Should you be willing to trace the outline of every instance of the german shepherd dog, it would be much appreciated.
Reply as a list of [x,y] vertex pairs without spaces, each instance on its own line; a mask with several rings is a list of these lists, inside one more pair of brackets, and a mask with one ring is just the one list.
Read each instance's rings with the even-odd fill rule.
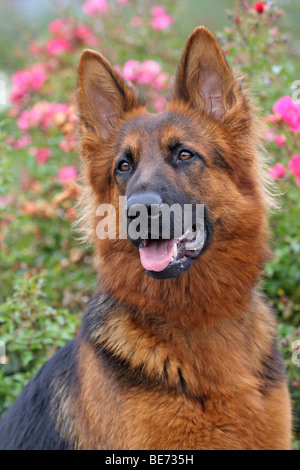
[[[81,200],[82,220],[87,238],[94,241],[99,272],[98,290],[85,314],[79,336],[54,355],[30,382],[0,422],[0,448],[5,449],[23,449],[182,450],[227,449],[240,450],[289,449],[291,445],[291,407],[284,367],[276,338],[276,322],[257,286],[264,262],[269,258],[267,212],[269,203],[260,156],[261,129],[241,80],[234,77],[214,36],[205,27],[198,27],[188,39],[165,110],[158,114],[147,113],[145,105],[103,56],[91,50],[84,51],[80,59],[78,85],[79,132],[81,145],[83,189]],[[120,216],[120,196],[127,197],[127,210],[137,204],[145,206],[150,220],[152,204],[204,205],[203,243],[194,249],[193,236],[165,239],[159,235],[135,239],[117,236],[100,239],[96,235],[97,225],[102,218],[96,214],[98,205],[111,204]]]

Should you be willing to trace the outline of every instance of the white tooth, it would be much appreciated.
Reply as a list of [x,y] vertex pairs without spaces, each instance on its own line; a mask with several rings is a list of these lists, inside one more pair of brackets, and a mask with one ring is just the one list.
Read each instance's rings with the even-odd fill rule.
[[178,243],[174,243],[173,250],[173,258],[177,258],[178,253],[177,244]]
[[189,251],[193,251],[202,250],[203,247],[205,243],[206,237],[206,231],[204,230],[203,232],[199,231],[197,233],[196,239],[186,244],[186,249]]

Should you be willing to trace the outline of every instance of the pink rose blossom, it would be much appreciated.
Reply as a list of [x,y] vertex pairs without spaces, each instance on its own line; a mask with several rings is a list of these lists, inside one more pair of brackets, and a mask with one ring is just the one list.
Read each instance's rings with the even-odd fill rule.
[[273,179],[277,179],[283,177],[285,174],[287,170],[286,169],[282,164],[278,163],[275,166],[270,169],[268,173]]
[[286,145],[286,137],[282,135],[276,135],[275,138],[275,142],[278,146],[283,147]]
[[161,31],[169,27],[173,22],[172,18],[169,16],[160,16],[162,17],[157,17],[152,19],[150,23],[150,24],[153,29]]
[[133,81],[137,84],[142,85],[149,85],[153,88],[157,90],[161,90],[169,88],[169,80],[170,76],[166,73],[161,71],[161,67],[156,61],[152,60],[148,60],[144,62],[140,62],[135,60],[129,60],[124,64],[122,72],[122,76],[127,80]]
[[50,151],[50,149],[46,147],[36,148],[37,147],[32,147],[30,150],[30,154],[35,157],[36,161],[38,164],[42,164],[46,163],[49,159],[51,154]]
[[163,30],[169,27],[174,21],[172,16],[168,14],[164,6],[156,6],[152,8],[151,12],[152,18],[150,22],[150,24],[153,29],[159,30]]
[[31,144],[32,140],[31,136],[28,134],[24,134],[20,139],[16,140],[13,146],[15,150],[21,149]]
[[20,130],[27,131],[31,128],[41,126],[44,130],[54,123],[54,116],[59,113],[66,113],[69,109],[69,105],[65,104],[49,102],[37,102],[31,109],[27,109],[22,112],[17,120],[17,124]]
[[169,78],[170,78],[168,74],[164,72],[162,72],[157,75],[152,83],[153,88],[157,89],[158,90],[168,89],[169,87]]
[[281,98],[274,104],[273,108],[273,112],[281,117],[290,127],[292,131],[296,132],[300,132],[300,103],[294,103],[291,97],[287,96]]
[[76,149],[76,141],[75,136],[74,134],[70,134],[59,144],[59,148],[64,152],[67,153],[71,151]]
[[37,64],[27,70],[18,71],[13,75],[12,79],[12,83],[11,102],[20,104],[25,98],[27,98],[32,91],[38,91],[44,84],[48,77],[45,68],[44,64]]
[[288,166],[293,174],[296,178],[297,180],[297,186],[300,187],[300,155],[295,155],[290,161],[288,164]]
[[151,14],[153,17],[157,17],[162,16],[167,14],[166,8],[163,6],[156,6],[151,9]]
[[31,144],[32,140],[31,136],[28,134],[24,134],[23,136],[16,140],[12,135],[8,136],[5,140],[6,144],[12,147],[13,149],[18,150],[23,148]]
[[135,60],[129,60],[124,64],[123,68],[122,75],[124,79],[132,81],[136,80],[138,72],[140,66],[140,62],[139,62]]
[[79,42],[90,45],[91,46],[95,46],[98,42],[97,38],[94,35],[87,26],[83,23],[79,23],[75,29],[74,32],[74,38],[78,40]]
[[161,69],[160,65],[156,62],[152,60],[148,60],[144,62],[141,65],[138,76],[138,83],[141,84],[151,84],[156,77],[160,74],[161,70]]
[[73,26],[73,19],[71,18],[58,18],[51,22],[48,27],[49,32],[51,32],[56,38],[65,36],[68,30],[70,30]]
[[106,14],[108,10],[108,5],[106,0],[88,0],[83,6],[83,10],[85,14],[89,16],[93,16],[99,14]]
[[43,164],[47,162],[50,157],[50,149],[45,147],[38,149],[37,155],[36,156],[36,160],[38,164]]
[[281,117],[278,115],[270,114],[272,115],[268,115],[267,118],[268,121],[274,123],[279,122],[281,121]]
[[24,131],[28,131],[31,128],[36,127],[39,125],[41,118],[40,110],[36,108],[32,108],[31,110],[27,110],[23,111],[17,121],[17,124],[20,130]]
[[51,56],[57,56],[67,52],[71,52],[72,51],[72,47],[71,43],[67,40],[63,38],[59,38],[55,39],[52,39],[47,42],[46,47],[46,53]]
[[13,197],[10,195],[6,195],[4,198],[0,196],[0,207],[2,207],[7,206],[7,205],[12,203],[13,201]]
[[75,180],[77,179],[77,171],[75,167],[73,166],[68,166],[60,169],[58,173],[58,180],[62,183],[64,183],[68,181]]
[[162,97],[160,97],[156,99],[153,105],[153,107],[157,112],[161,112],[164,108],[165,104],[165,99]]

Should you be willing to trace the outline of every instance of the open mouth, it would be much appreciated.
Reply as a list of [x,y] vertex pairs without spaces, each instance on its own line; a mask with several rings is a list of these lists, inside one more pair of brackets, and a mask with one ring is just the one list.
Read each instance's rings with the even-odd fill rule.
[[202,252],[206,242],[207,234],[205,229],[194,231],[190,229],[179,239],[173,239],[165,240],[161,239],[157,240],[144,240],[140,245],[139,250],[141,263],[147,273],[153,277],[162,278],[174,277],[189,269],[193,262]]

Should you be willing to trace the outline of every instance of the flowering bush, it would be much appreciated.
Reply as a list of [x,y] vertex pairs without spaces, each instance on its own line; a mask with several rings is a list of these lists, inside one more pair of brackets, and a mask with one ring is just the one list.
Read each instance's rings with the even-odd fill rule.
[[[95,48],[109,58],[116,69],[146,97],[149,110],[156,112],[164,108],[164,95],[169,91],[182,47],[177,28],[178,18],[177,2],[163,1],[164,5],[149,6],[147,0],[139,2],[139,7],[132,9],[132,0],[88,0],[74,3],[74,15],[68,10],[51,22],[42,36],[28,45],[28,64],[24,69],[15,71],[11,78],[12,85],[9,111],[0,117],[0,148],[2,161],[0,169],[0,303],[0,337],[5,336],[9,364],[0,369],[1,379],[0,394],[4,403],[0,412],[11,403],[23,385],[49,355],[75,332],[77,321],[93,292],[96,279],[92,264],[91,248],[81,247],[71,234],[71,225],[76,218],[75,202],[80,192],[76,184],[78,159],[76,148],[76,65],[83,48]],[[271,165],[269,175],[280,187],[280,201],[284,210],[275,211],[271,218],[274,258],[266,267],[267,280],[263,287],[278,312],[283,323],[289,322],[292,326],[281,325],[280,332],[282,345],[291,379],[291,391],[300,411],[299,367],[291,362],[292,353],[291,344],[299,337],[300,305],[300,217],[300,103],[292,99],[293,90],[292,85],[300,75],[300,67],[286,49],[287,35],[280,30],[280,21],[285,13],[272,2],[254,2],[241,0],[228,14],[233,24],[217,35],[225,53],[235,70],[247,75],[265,119],[265,137]],[[24,307],[30,313],[29,318],[23,317]],[[11,333],[17,327],[18,336],[14,339]],[[45,280],[42,288],[39,283],[40,276]],[[19,327],[18,322],[24,323],[24,331]],[[12,314],[18,307],[20,316]],[[25,352],[29,339],[31,347]],[[70,316],[71,309],[75,316]]]

